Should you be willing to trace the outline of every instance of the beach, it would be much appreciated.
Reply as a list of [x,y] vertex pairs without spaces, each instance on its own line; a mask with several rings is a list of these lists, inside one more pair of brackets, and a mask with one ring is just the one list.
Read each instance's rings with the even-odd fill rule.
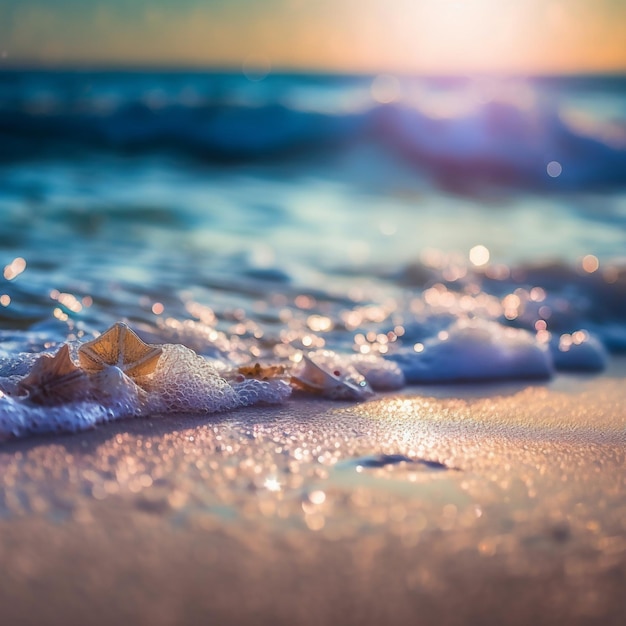
[[299,398],[278,407],[254,407],[212,416],[174,415],[118,421],[82,433],[8,441],[0,449],[0,556],[4,571],[0,603],[5,624],[197,624],[201,623],[348,624],[399,623],[622,624],[626,575],[626,421],[623,359],[613,359],[603,375],[560,374],[548,383],[416,386],[358,404]]
[[344,1],[102,0],[0,0],[0,626],[624,626],[626,620],[626,2],[459,0]]
[[244,72],[162,69],[7,69],[0,72],[0,564],[0,621],[1,625],[353,624],[623,624],[626,575],[626,264],[626,120],[624,75],[507,77],[380,75],[274,71],[256,81]]

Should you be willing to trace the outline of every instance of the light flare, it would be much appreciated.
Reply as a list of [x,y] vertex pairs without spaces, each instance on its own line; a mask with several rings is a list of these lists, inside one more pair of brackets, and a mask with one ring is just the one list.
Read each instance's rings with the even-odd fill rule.
[[592,273],[596,272],[599,268],[599,261],[597,257],[591,254],[587,254],[589,255],[584,256],[582,260],[582,267],[584,271],[588,273]]
[[470,249],[469,256],[470,262],[474,265],[478,267],[485,265],[489,262],[490,257],[490,253],[487,247],[483,245],[477,245]]
[[281,491],[281,484],[276,477],[267,477],[263,484],[264,488],[271,492],[277,492]]
[[13,280],[23,272],[26,268],[27,264],[24,258],[20,257],[16,257],[12,262],[5,266],[4,270],[3,275],[6,280]]

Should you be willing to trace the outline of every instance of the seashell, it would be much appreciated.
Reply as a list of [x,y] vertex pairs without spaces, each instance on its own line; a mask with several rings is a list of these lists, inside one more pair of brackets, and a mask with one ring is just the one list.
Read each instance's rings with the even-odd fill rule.
[[112,402],[119,402],[121,399],[130,397],[142,400],[145,400],[147,395],[145,390],[140,387],[117,366],[108,366],[103,369],[89,376],[93,391],[92,396],[96,401],[108,404]]
[[304,356],[302,361],[292,374],[291,383],[294,388],[306,392],[320,394],[331,399],[354,400],[364,400],[373,395],[374,393],[364,376],[357,371],[351,364],[344,362],[331,351],[317,351]]
[[18,394],[24,396],[33,403],[54,405],[79,399],[88,396],[90,391],[90,383],[86,374],[82,369],[75,365],[70,356],[68,344],[64,344],[54,356],[44,354],[39,357],[28,374],[17,385]]
[[148,344],[142,341],[126,324],[118,322],[97,338],[80,346],[78,353],[80,364],[89,374],[94,374],[110,366],[116,366],[128,377],[135,379],[152,374],[156,368],[162,352],[162,347]]

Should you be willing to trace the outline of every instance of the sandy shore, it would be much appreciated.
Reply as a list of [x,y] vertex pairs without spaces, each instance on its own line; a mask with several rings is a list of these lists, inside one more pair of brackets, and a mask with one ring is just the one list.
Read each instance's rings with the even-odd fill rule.
[[[549,384],[416,388],[359,405],[300,399],[278,408],[248,409],[217,416],[175,416],[120,422],[79,434],[0,443],[0,611],[2,624],[335,624],[623,624],[626,602],[626,367],[616,360],[601,377],[560,376]],[[384,454],[438,463],[405,462],[382,464]]]

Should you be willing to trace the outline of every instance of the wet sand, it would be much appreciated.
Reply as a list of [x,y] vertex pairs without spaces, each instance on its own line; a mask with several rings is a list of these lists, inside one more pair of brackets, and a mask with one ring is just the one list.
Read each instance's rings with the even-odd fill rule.
[[418,387],[359,405],[295,398],[283,406],[241,410],[217,416],[157,417],[109,424],[85,433],[0,443],[0,607],[2,624],[334,624],[623,624],[626,606],[626,361],[615,361],[604,376],[560,376],[548,384]]

